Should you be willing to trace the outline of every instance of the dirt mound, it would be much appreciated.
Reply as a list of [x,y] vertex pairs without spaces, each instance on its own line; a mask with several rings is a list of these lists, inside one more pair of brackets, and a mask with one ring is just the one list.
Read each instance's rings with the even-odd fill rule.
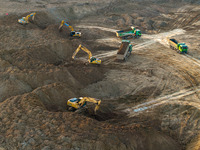
[[72,75],[74,77],[81,83],[86,86],[90,84],[95,83],[103,79],[104,78],[104,74],[106,71],[106,70],[100,67],[96,66],[94,66],[90,65],[89,67],[85,65],[81,64],[81,65],[76,66],[76,71],[73,66],[68,67],[68,69]]
[[2,15],[0,21],[1,25],[8,25],[13,26],[11,25],[16,25],[16,24],[18,20],[19,19],[23,16],[18,15],[11,14],[4,16],[3,17]]
[[108,103],[107,104],[104,100],[101,104],[99,109],[95,112],[94,109],[96,105],[91,103],[87,103],[87,106],[86,106],[79,110],[77,110],[74,112],[80,114],[78,115],[83,115],[90,118],[94,119],[98,121],[102,121],[111,122],[113,123],[114,121],[112,120],[120,120],[121,117],[126,117],[126,114],[124,113],[115,111],[115,106],[112,104]]
[[[31,23],[27,25],[25,25],[27,29],[35,28],[38,27],[42,29],[44,29],[50,25],[53,24],[55,24],[55,21],[53,17],[49,16],[49,14],[48,13],[43,11],[44,12],[35,11],[36,15],[35,14],[35,18],[33,21],[31,16],[30,18],[29,16],[29,20]],[[26,13],[15,15],[11,14],[4,16],[2,16],[0,21],[1,25],[6,25],[13,26],[13,27],[17,25],[17,20],[23,18],[21,17],[25,17],[30,14],[34,12],[26,12]],[[22,24],[18,24],[21,25],[23,28],[23,25]]]
[[186,150],[196,150],[200,149],[200,142],[199,144],[200,140],[200,133],[198,136],[194,138],[190,144],[188,144],[188,147],[187,145]]
[[[190,140],[194,139],[189,147],[198,146],[198,136],[199,116],[199,111],[192,103],[199,105],[197,90],[192,92],[197,95],[184,101],[176,97],[176,105],[170,101],[168,105],[163,105],[151,113],[151,109],[146,110],[147,114],[143,113],[139,115],[131,107],[148,104],[149,99],[153,99],[160,95],[171,94],[185,88],[195,88],[199,85],[198,52],[199,45],[197,41],[199,34],[195,33],[199,28],[199,6],[192,5],[184,6],[186,4],[181,2],[176,6],[166,2],[153,0],[149,1],[90,0],[74,1],[70,0],[66,2],[53,0],[39,1],[31,0],[27,1],[16,0],[14,1],[1,2],[2,13],[8,11],[9,15],[1,14],[0,21],[0,92],[1,96],[0,101],[0,144],[3,148],[10,149],[105,149],[165,150],[167,149],[178,150],[182,148],[176,141],[184,145],[188,144]],[[115,31],[133,25],[142,30],[142,39],[129,39],[134,46],[133,53],[126,62],[115,62],[115,55],[112,51],[118,49],[122,39],[116,38]],[[167,47],[164,35],[171,35],[172,31],[162,34],[148,35],[143,33],[154,33],[178,27],[182,27],[192,32],[183,32],[181,39],[187,42],[191,50],[189,54],[196,56],[196,60],[190,59],[185,55],[176,54]],[[103,100],[99,109],[94,116],[94,104],[89,104],[81,114],[67,111],[67,99],[81,96],[90,96]],[[102,60],[102,66],[87,65],[76,60],[72,61],[71,56],[80,43],[92,51],[93,55],[105,56]],[[62,19],[70,23],[76,31],[82,32],[82,38],[69,37],[70,29],[64,27],[62,32],[57,31]],[[34,9],[36,13],[35,20],[24,26],[17,23],[17,19],[30,14]],[[76,57],[87,62],[88,56],[85,52],[80,51]],[[29,12],[23,12],[24,6],[29,7]],[[128,109],[129,115],[123,112]],[[17,8],[11,9],[11,4]],[[160,100],[162,104],[162,99],[157,99],[156,102]],[[112,57],[106,57],[113,53]],[[189,90],[186,94],[191,94]]]
[[77,89],[72,87],[68,87],[67,85],[59,83],[55,83],[53,84],[48,85],[35,89],[33,92],[41,98],[41,101],[47,110],[55,112],[59,111],[63,112],[67,111],[67,100],[73,97],[77,97],[76,96],[78,93]]
[[[184,4],[184,2],[188,4],[188,3],[192,4],[199,3],[199,1],[197,0],[169,0],[168,2],[167,0],[167,4],[169,1],[169,3],[173,3]],[[164,0],[148,0],[150,1],[146,0],[140,0],[142,1],[138,0],[133,0],[131,1],[142,2],[146,2],[144,1],[152,3],[153,2],[158,3],[162,3],[160,2],[165,3],[166,3],[166,1]]]
[[[93,119],[88,118],[73,113],[67,112],[48,112],[43,105],[40,100],[44,98],[42,95],[38,95],[34,93],[27,94],[20,96],[14,97],[7,100],[0,104],[1,109],[5,109],[0,113],[1,123],[0,125],[1,129],[1,146],[12,149],[15,148],[30,149],[41,149],[47,147],[50,149],[61,149],[65,148],[70,149],[76,148],[93,149],[139,149],[144,150],[151,146],[153,150],[161,149],[167,149],[169,148],[175,150],[179,148],[175,142],[168,137],[156,132],[149,129],[140,129],[135,126],[129,127],[121,127],[114,125],[103,123],[98,122]],[[158,144],[148,145],[147,143],[152,140]],[[15,139],[12,138],[14,133]],[[16,113],[12,113],[13,110]],[[9,147],[5,146],[9,144]],[[142,142],[143,144],[138,144]],[[93,141],[93,144],[90,142]],[[100,133],[102,134],[95,134]]]
[[43,29],[47,28],[49,25],[55,24],[55,19],[46,12],[36,12],[34,23],[36,25],[40,28]]
[[[163,130],[167,131],[171,134],[178,137],[181,142],[186,145],[187,143],[188,145],[188,141],[191,141],[195,136],[199,134],[198,131],[199,124],[198,122],[200,114],[200,112],[194,107],[189,105],[183,106],[185,105],[171,104],[173,105],[166,105],[163,109],[163,111],[160,111],[160,114],[163,114],[162,125],[160,126],[164,129]],[[191,130],[193,131],[195,132],[191,132]],[[177,135],[174,135],[175,134]]]

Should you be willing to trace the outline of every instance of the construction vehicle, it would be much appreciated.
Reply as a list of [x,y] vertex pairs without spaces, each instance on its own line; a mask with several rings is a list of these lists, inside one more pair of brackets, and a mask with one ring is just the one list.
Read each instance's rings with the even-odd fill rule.
[[127,58],[131,55],[132,49],[132,45],[131,45],[129,40],[122,40],[122,42],[119,49],[117,53],[117,60],[127,60]]
[[188,46],[184,43],[179,43],[177,40],[168,38],[168,41],[171,49],[175,50],[179,53],[187,53],[188,49]]
[[68,108],[73,111],[79,110],[80,109],[86,106],[88,101],[89,102],[96,104],[94,111],[96,114],[96,112],[99,108],[101,102],[102,101],[94,98],[88,97],[80,97],[78,98],[72,98],[67,101],[67,105],[71,108]]
[[75,32],[73,27],[71,26],[63,20],[62,19],[60,26],[59,27],[59,31],[62,31],[62,27],[65,25],[71,29],[70,36],[77,37],[81,37],[81,33],[79,32]]
[[85,47],[80,44],[76,50],[73,54],[72,59],[75,59],[75,57],[80,50],[81,50],[85,51],[88,55],[88,62],[91,64],[101,64],[101,60],[97,58],[93,57],[92,56],[92,55],[91,51],[90,51]]
[[135,37],[135,38],[139,38],[141,35],[141,31],[139,29],[135,29],[135,27],[131,26],[131,28],[123,30],[117,31],[116,32],[116,36],[124,39]]
[[32,13],[28,15],[25,17],[20,18],[22,19],[18,19],[18,23],[25,25],[29,23],[29,18],[32,17],[33,22],[36,14],[37,13]]

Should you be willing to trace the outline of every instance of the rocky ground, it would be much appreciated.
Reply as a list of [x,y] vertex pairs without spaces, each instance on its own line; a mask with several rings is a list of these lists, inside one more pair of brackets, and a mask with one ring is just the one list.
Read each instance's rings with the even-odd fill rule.
[[[69,150],[111,149],[144,150],[178,150],[182,149],[195,150],[200,150],[200,138],[199,134],[200,118],[199,88],[200,46],[199,42],[200,36],[200,1],[177,1],[171,0],[167,3],[161,0],[142,1],[132,0],[87,0],[65,1],[45,0],[41,1],[31,0],[0,0],[0,78],[0,149],[5,150],[19,149],[24,150],[38,149],[47,150]],[[126,62],[117,62],[115,59],[121,40],[116,37],[115,31],[133,25],[137,27],[144,33],[140,39],[130,39],[134,46],[132,54]],[[88,96],[98,98],[102,100],[100,108],[95,116],[93,112],[93,105],[88,105],[88,109],[81,113],[69,112],[66,105],[67,99],[80,96]],[[92,54],[103,60],[101,66],[87,65],[79,61],[72,61],[71,56],[80,43],[91,50]],[[189,45],[189,52],[185,55],[179,54],[169,48],[166,37],[173,37]],[[69,36],[70,29],[64,29],[62,33],[58,31],[59,23],[64,19],[69,22],[76,30],[82,33],[82,38],[73,38]],[[18,24],[16,20],[34,11],[36,12],[35,21],[25,26]],[[86,54],[80,52],[77,57],[87,59]]]

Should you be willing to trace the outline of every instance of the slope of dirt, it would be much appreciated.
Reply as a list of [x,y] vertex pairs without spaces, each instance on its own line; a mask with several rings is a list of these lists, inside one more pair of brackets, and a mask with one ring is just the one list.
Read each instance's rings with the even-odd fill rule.
[[196,150],[200,149],[200,142],[199,144],[200,140],[199,136],[198,136],[195,138],[194,139],[190,144],[189,143],[186,149],[188,150],[193,149],[191,150]]
[[[60,97],[59,88],[63,87],[57,83],[46,87],[42,87],[37,89],[31,93],[10,98],[3,102],[0,106],[2,110],[0,114],[1,122],[1,146],[7,149],[15,149],[13,148],[22,149],[70,149],[117,149],[146,149],[150,146],[152,150],[161,149],[179,149],[179,146],[172,140],[168,136],[164,136],[156,131],[149,128],[140,128],[136,125],[123,126],[119,126],[106,123],[101,123],[95,120],[69,112],[62,113],[60,112],[55,113],[53,112],[49,112],[44,108],[49,106],[40,102],[46,100],[58,103],[60,102],[54,100],[59,100],[55,93],[58,93],[59,98],[63,98],[65,97]],[[42,93],[49,93],[50,97],[46,99]],[[57,91],[52,91],[53,87],[58,89]],[[69,92],[67,89],[67,93],[63,92],[69,96]],[[9,118],[5,117],[9,114]],[[147,143],[142,145],[139,143]],[[13,134],[15,137],[13,140]]]
[[[47,0],[43,1],[27,0],[0,0],[1,5],[0,20],[0,95],[0,149],[40,149],[44,150],[63,149],[78,149],[89,150],[98,149],[119,150],[123,149],[132,150],[164,150],[169,149],[173,150],[188,149],[194,150],[199,148],[199,111],[200,107],[199,100],[199,70],[200,65],[199,56],[199,33],[200,29],[199,22],[199,0],[193,0],[177,1],[171,0],[167,3],[162,0],[143,1],[133,0],[105,0],[99,1],[95,0],[69,1]],[[121,39],[116,38],[115,31],[132,25],[140,29],[144,35],[139,39],[130,39],[134,47],[132,54],[126,62],[119,62],[115,60],[116,52],[120,45]],[[91,96],[102,100],[99,110],[94,115],[94,104],[88,104],[81,113],[68,111],[66,103],[68,99],[82,96]],[[77,56],[77,60],[72,60],[71,56],[80,43],[89,49],[93,55],[102,59],[101,66],[85,65],[81,60],[87,61],[88,55],[84,52],[80,52]],[[185,43],[189,46],[189,54],[181,55],[170,49],[166,39],[172,36]],[[74,38],[69,36],[70,30],[64,26],[62,33],[57,30],[62,19],[70,23],[76,31],[82,32],[82,38]],[[17,23],[17,19],[25,16],[33,11],[36,12],[35,20],[24,26]]]

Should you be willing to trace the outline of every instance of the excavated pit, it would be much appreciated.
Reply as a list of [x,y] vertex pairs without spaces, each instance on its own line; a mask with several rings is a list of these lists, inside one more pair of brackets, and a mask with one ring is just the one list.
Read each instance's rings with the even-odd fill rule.
[[98,121],[107,121],[111,122],[111,120],[119,120],[121,116],[122,117],[126,117],[126,116],[125,112],[124,114],[115,112],[115,110],[113,107],[112,109],[113,105],[109,104],[105,105],[107,104],[101,104],[100,109],[95,112],[94,113],[94,109],[95,105],[87,104],[87,106],[86,107],[81,109],[81,110],[74,111],[75,114],[81,115],[94,119]]
[[[72,61],[71,56],[80,43],[90,50],[95,55],[112,51],[118,49],[120,43],[113,30],[129,26],[133,24],[137,26],[141,27],[142,33],[156,33],[162,31],[168,31],[173,28],[182,27],[188,30],[187,26],[194,23],[199,16],[193,12],[189,15],[195,14],[193,18],[182,14],[176,14],[174,24],[169,24],[174,14],[167,14],[171,10],[175,10],[175,8],[166,9],[162,4],[159,9],[155,4],[149,5],[155,10],[151,10],[145,6],[141,6],[136,3],[124,3],[117,1],[103,7],[101,3],[95,11],[91,9],[94,5],[84,3],[80,5],[70,7],[66,9],[51,8],[47,11],[36,11],[37,14],[34,21],[25,26],[18,24],[16,20],[30,13],[15,15],[11,14],[0,18],[0,42],[1,94],[0,105],[2,112],[0,113],[1,127],[0,143],[4,147],[11,149],[14,147],[32,149],[41,149],[48,145],[51,149],[64,148],[71,149],[75,148],[94,149],[98,149],[94,145],[99,145],[103,149],[136,149],[145,150],[151,147],[155,150],[167,149],[176,150],[183,148],[179,143],[186,145],[192,139],[198,138],[197,131],[199,110],[192,107],[187,107],[187,97],[183,107],[181,102],[175,105],[165,105],[154,111],[150,109],[138,116],[132,107],[144,103],[148,100],[156,99],[157,97],[172,94],[185,88],[197,86],[199,82],[198,78],[199,71],[193,66],[187,65],[184,58],[170,50],[161,44],[155,43],[146,47],[142,47],[140,52],[137,48],[127,61],[123,63],[114,61],[115,57],[107,58],[103,58],[101,66],[84,65],[82,62]],[[88,96],[97,98],[103,100],[99,109],[94,116],[94,105],[90,105],[81,112],[69,112],[66,105],[68,99],[80,96]],[[70,30],[65,28],[60,33],[58,29],[61,19],[67,19],[68,14],[74,29],[83,33],[81,38],[73,38],[69,36]],[[90,24],[100,26],[111,27],[110,31],[107,31],[102,28],[87,28]],[[199,53],[197,44],[191,51],[191,55]],[[81,52],[76,56],[87,59],[87,54]],[[84,7],[88,8],[83,11],[85,15],[75,12]],[[137,41],[133,40],[134,45],[142,43],[144,39],[138,39]],[[185,35],[181,38],[192,45],[193,40],[187,40]],[[120,14],[126,10],[121,7],[128,7],[128,14]],[[80,28],[73,25],[81,24],[86,28]],[[12,140],[12,132],[17,137],[16,140]],[[180,26],[180,22],[184,21],[187,17],[186,23]],[[92,141],[100,141],[92,146]],[[84,135],[90,135],[83,140]],[[97,15],[90,15],[94,11]],[[133,10],[133,5],[138,7]],[[195,96],[190,99],[196,100]],[[126,108],[131,110],[125,112]],[[177,20],[181,15],[182,19]],[[182,118],[177,122],[178,117]],[[77,20],[73,20],[74,15]],[[199,35],[194,34],[194,38]],[[160,16],[157,14],[166,14]],[[35,147],[34,140],[37,145]]]

